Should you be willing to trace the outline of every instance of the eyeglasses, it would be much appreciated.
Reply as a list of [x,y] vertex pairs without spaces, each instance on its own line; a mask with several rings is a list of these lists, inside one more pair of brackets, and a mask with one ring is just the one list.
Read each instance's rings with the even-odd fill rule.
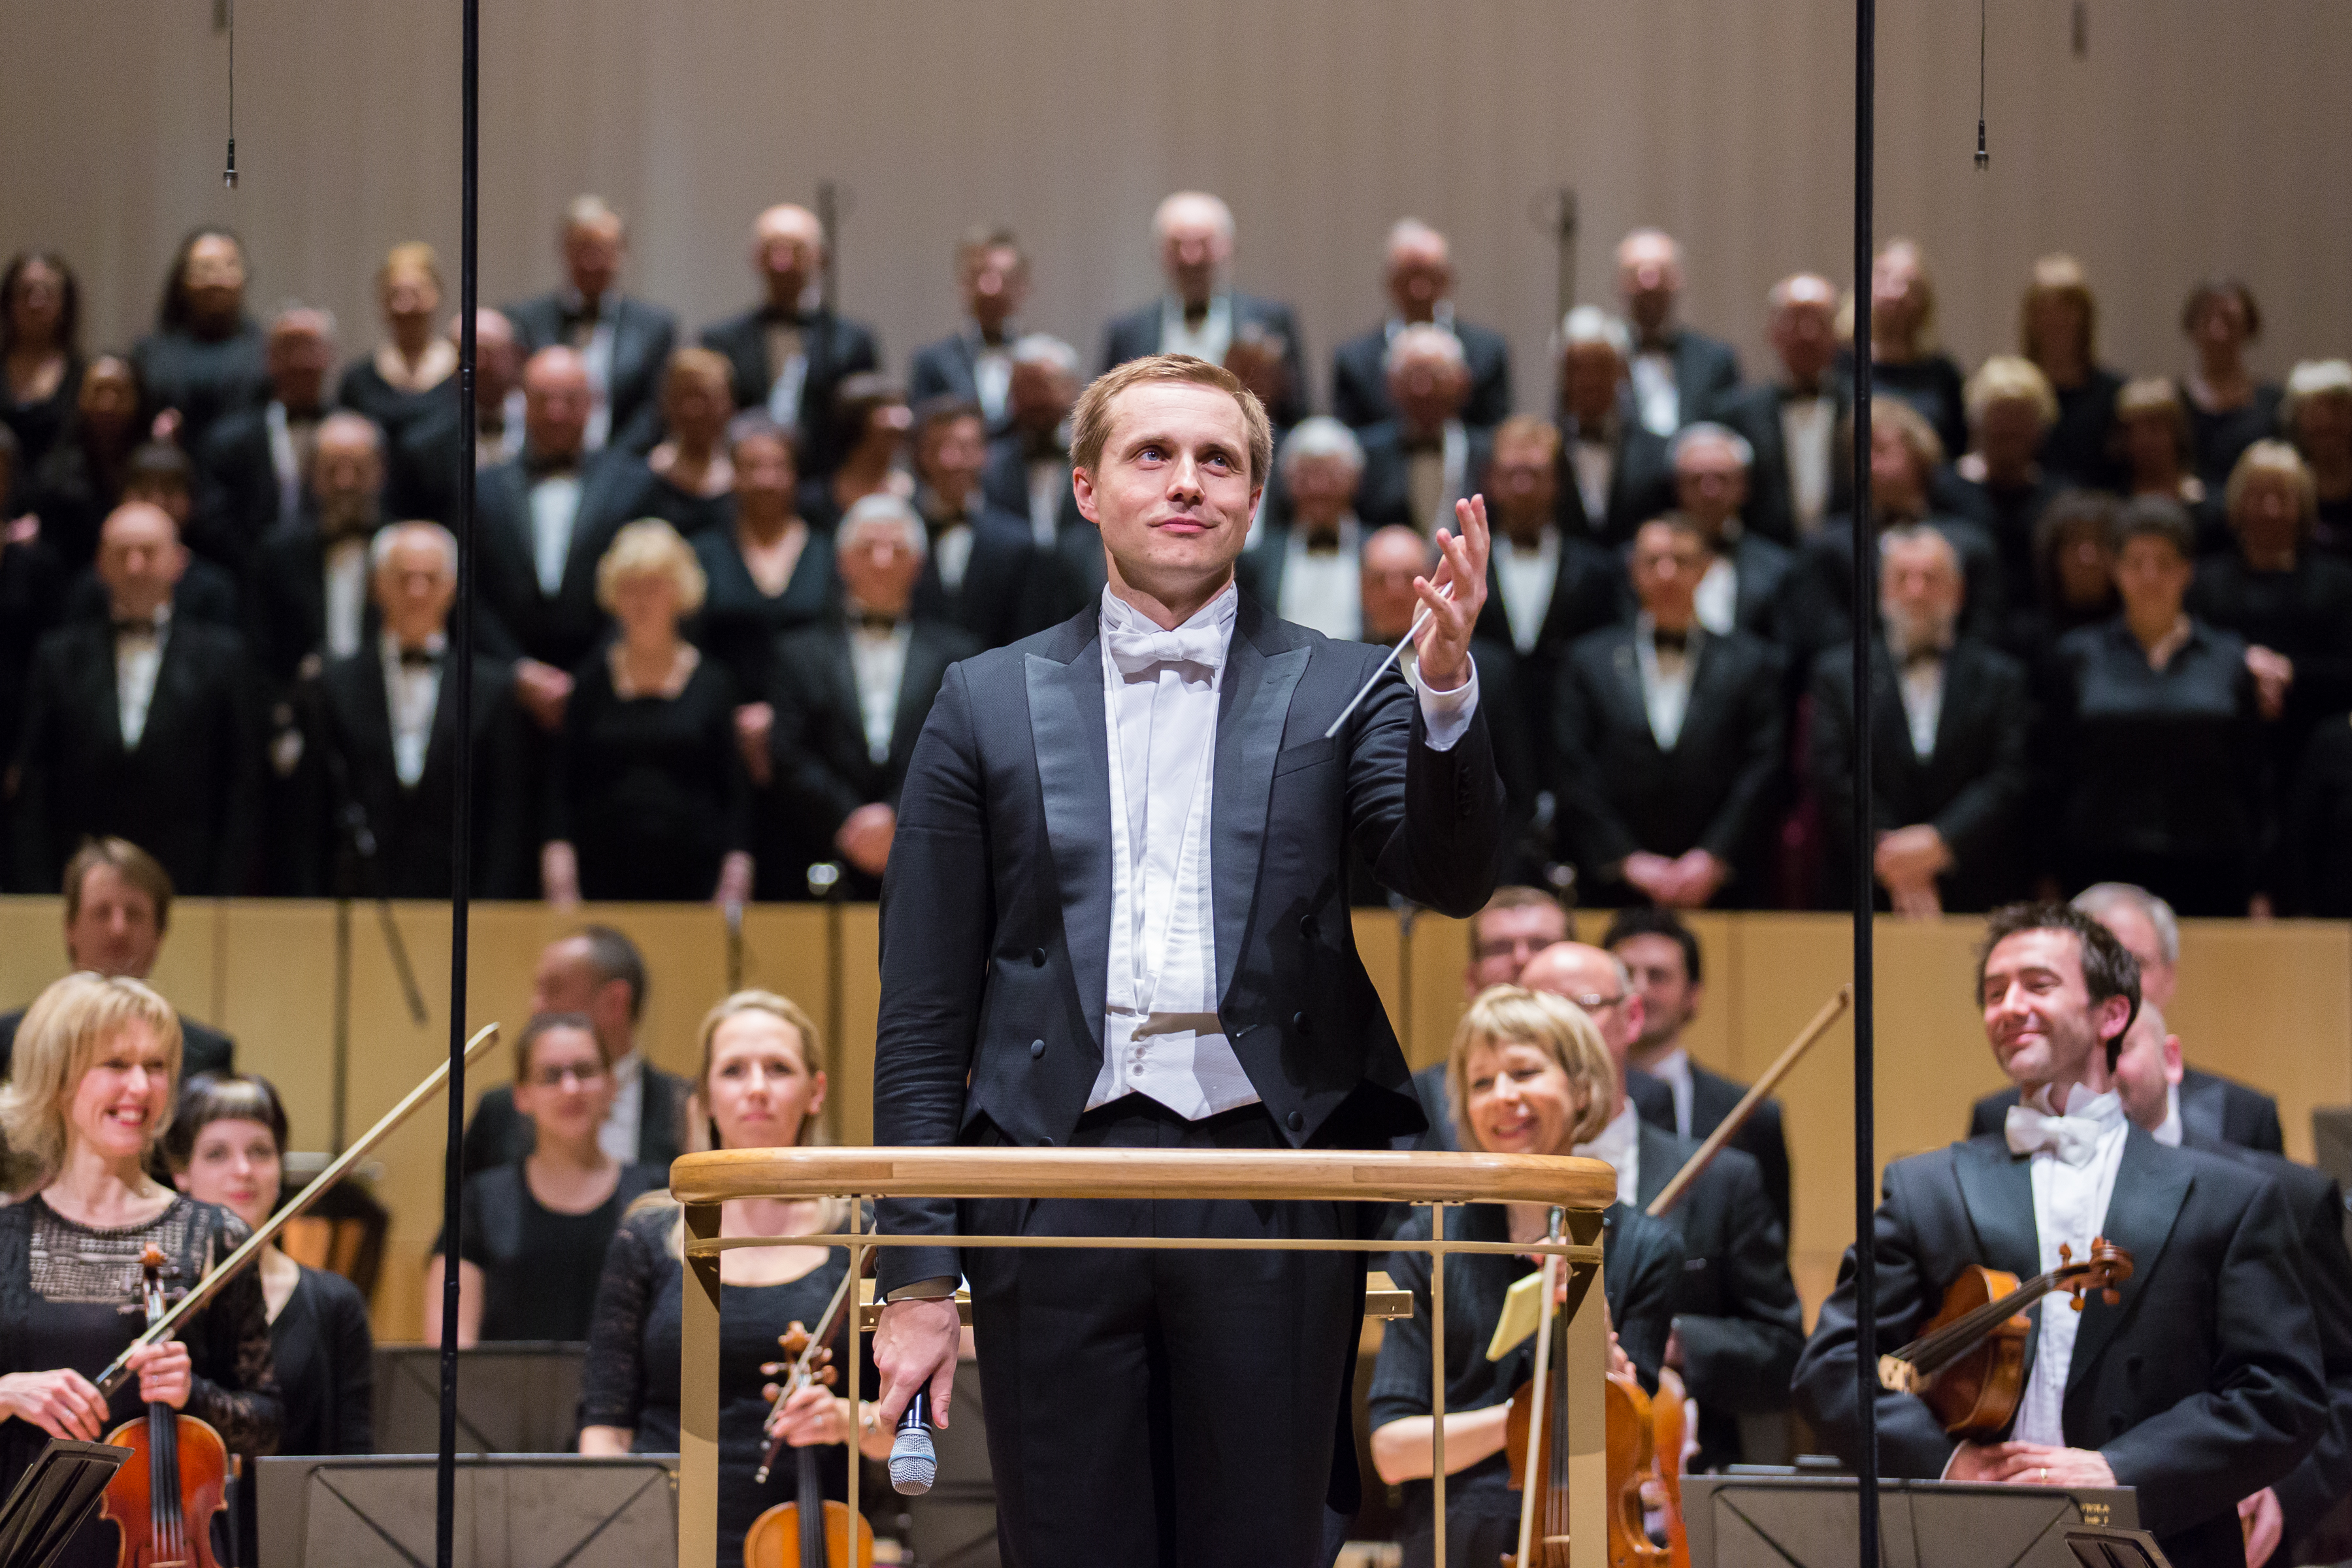
[[1588,1013],[1602,1011],[1621,1005],[1628,999],[1629,993],[1621,992],[1613,995],[1604,996],[1598,994],[1572,994],[1565,997]]
[[605,1076],[605,1068],[598,1064],[567,1064],[561,1066],[537,1069],[531,1074],[530,1081],[535,1086],[545,1089],[559,1089],[568,1080],[576,1080],[583,1086],[592,1084]]

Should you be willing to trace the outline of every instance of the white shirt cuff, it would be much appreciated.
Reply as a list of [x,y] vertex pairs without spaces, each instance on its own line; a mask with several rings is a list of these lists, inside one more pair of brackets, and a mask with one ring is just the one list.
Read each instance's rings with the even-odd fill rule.
[[918,1300],[946,1300],[953,1297],[960,1283],[955,1276],[943,1276],[913,1282],[892,1290],[886,1297],[887,1303]]
[[1476,666],[1473,662],[1468,668],[1468,679],[1462,686],[1447,691],[1433,691],[1424,681],[1416,681],[1425,728],[1426,743],[1433,751],[1449,751],[1467,731],[1475,709],[1478,687]]

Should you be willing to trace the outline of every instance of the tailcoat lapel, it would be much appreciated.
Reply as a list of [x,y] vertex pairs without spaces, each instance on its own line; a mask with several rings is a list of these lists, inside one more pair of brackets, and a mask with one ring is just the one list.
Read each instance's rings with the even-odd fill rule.
[[1112,911],[1112,854],[1107,730],[1099,635],[1087,635],[1076,655],[1065,660],[1033,653],[1025,657],[1024,669],[1032,736],[1046,829],[1064,914],[1064,928],[1081,1012],[1099,1052],[1107,995],[1108,938]]
[[2145,1276],[2156,1268],[2194,1180],[2188,1162],[2169,1156],[2152,1136],[2136,1125],[2130,1127],[2101,1234],[2107,1240],[2129,1253],[2134,1264],[2133,1279],[2119,1285],[2119,1303],[2109,1307],[2096,1292],[2085,1296],[2082,1321],[2068,1371],[2068,1391],[2076,1387],[2132,1311],[2142,1291]]
[[1301,646],[1267,656],[1255,642],[1265,617],[1253,600],[1243,597],[1221,685],[1211,812],[1211,854],[1217,998],[1221,1005],[1231,985],[1247,931],[1270,807],[1271,783],[1293,693],[1307,667],[1310,649]]

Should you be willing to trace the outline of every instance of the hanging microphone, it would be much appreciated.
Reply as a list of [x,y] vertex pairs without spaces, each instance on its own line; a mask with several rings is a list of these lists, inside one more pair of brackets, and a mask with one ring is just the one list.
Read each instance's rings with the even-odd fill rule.
[[899,1421],[888,1462],[888,1470],[893,1488],[901,1494],[917,1495],[928,1492],[937,1478],[938,1465],[930,1432],[925,1422],[926,1393],[919,1390],[913,1394]]

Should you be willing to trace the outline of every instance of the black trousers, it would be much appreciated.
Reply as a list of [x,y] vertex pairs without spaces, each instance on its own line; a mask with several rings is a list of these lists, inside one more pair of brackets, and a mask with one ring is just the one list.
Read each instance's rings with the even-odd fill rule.
[[[1191,1568],[1323,1568],[1332,1561],[1359,1499],[1348,1400],[1360,1322],[1365,1253],[1334,1252],[972,1248],[964,1252],[996,1493],[1001,1552],[1008,1568],[1093,1568],[1108,1563]],[[959,1205],[965,1234],[1331,1238],[1362,1234],[1366,1205],[1169,1201],[975,1200]],[[1071,1142],[1080,1147],[1264,1149],[1286,1144],[1266,1111],[1255,1104],[1197,1122],[1132,1095],[1085,1116]]]

